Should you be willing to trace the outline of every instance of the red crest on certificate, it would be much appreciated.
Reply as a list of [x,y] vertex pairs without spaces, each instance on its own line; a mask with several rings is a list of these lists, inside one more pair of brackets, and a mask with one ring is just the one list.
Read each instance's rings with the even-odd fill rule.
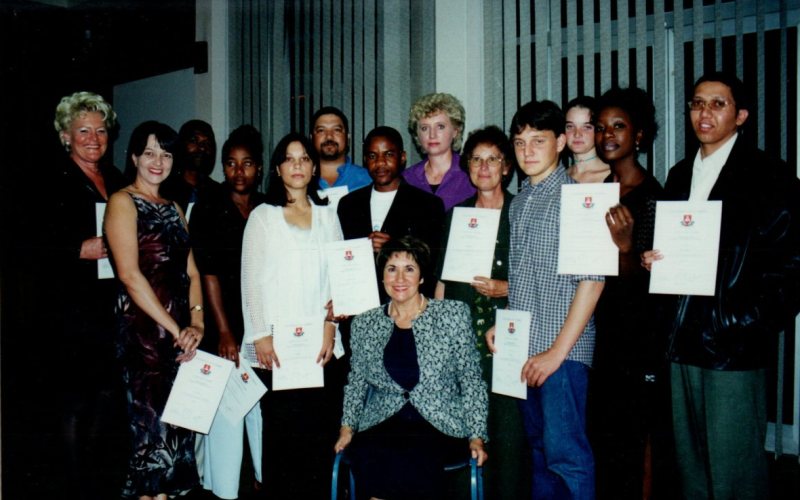
[[305,332],[304,332],[302,327],[296,327],[294,335],[297,337],[299,337],[303,336]]
[[593,201],[593,197],[589,196],[586,196],[583,204],[584,208],[591,208],[595,205]]
[[248,383],[249,378],[250,378],[248,373],[247,372],[243,372],[245,373],[242,373],[241,378],[244,383]]
[[695,223],[692,219],[692,215],[690,214],[685,214],[683,217],[682,226],[687,227],[691,226]]
[[345,260],[349,261],[353,259],[353,256],[352,251],[348,250],[346,251],[345,252]]
[[511,322],[509,323],[508,332],[511,334],[515,333],[515,327],[513,322]]
[[471,218],[470,220],[469,227],[471,228],[475,228],[479,225],[478,224],[477,218]]
[[201,371],[204,375],[209,375],[211,371],[211,365],[209,364],[204,364],[204,365]]

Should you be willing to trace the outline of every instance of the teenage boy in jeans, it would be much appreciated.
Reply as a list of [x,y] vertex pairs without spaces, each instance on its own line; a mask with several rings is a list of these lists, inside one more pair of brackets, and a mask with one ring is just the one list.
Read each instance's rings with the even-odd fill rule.
[[[519,167],[528,177],[510,207],[511,234],[509,280],[509,309],[531,311],[531,321],[529,357],[520,375],[528,384],[527,400],[518,402],[533,455],[533,499],[594,499],[594,461],[585,430],[585,413],[588,370],[592,361],[595,338],[593,311],[604,286],[603,276],[559,275],[557,271],[561,193],[561,185],[577,183],[559,165],[559,154],[565,146],[565,116],[556,104],[549,101],[533,101],[520,108],[513,118],[510,133]],[[493,351],[494,329],[487,332],[487,343]]]

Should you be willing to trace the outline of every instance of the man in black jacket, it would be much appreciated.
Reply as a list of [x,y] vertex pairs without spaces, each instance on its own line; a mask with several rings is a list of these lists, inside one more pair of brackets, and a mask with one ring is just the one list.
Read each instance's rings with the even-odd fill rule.
[[[800,309],[800,181],[786,163],[744,143],[739,130],[749,116],[742,81],[721,72],[699,78],[689,103],[692,126],[701,146],[696,154],[678,163],[670,172],[665,188],[668,197],[677,200],[722,200],[722,216],[715,296],[682,296],[666,299],[661,323],[669,340],[668,357],[671,363],[673,417],[678,465],[684,497],[694,499],[712,498],[763,499],[769,497],[767,459],[764,449],[766,430],[766,370],[776,358],[775,335],[789,324]],[[645,267],[663,257],[656,250],[642,254]]]
[[[394,128],[382,126],[371,130],[363,143],[364,164],[372,180],[372,184],[346,195],[338,204],[338,214],[345,239],[368,237],[372,240],[374,251],[378,252],[383,244],[390,239],[397,239],[409,235],[414,236],[425,242],[431,248],[431,262],[437,262],[444,217],[444,206],[441,199],[406,183],[400,174],[405,169],[406,157],[401,136]],[[426,296],[433,297],[436,281],[431,272],[429,276],[424,276],[420,289]],[[379,291],[383,302],[388,297],[379,282]]]

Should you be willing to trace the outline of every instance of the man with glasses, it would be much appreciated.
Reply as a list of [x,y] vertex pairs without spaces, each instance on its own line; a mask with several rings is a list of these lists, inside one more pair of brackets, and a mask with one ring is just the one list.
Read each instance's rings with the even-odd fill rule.
[[[665,296],[660,324],[667,329],[672,386],[673,418],[678,466],[684,498],[697,499],[762,499],[770,497],[767,458],[764,448],[766,433],[766,371],[776,357],[776,334],[789,324],[800,308],[800,181],[787,164],[750,145],[740,131],[749,114],[742,81],[726,73],[715,73],[699,78],[689,103],[691,123],[700,145],[698,151],[671,169],[665,188],[668,197],[677,200],[722,200],[722,220],[715,296]],[[647,269],[654,260],[670,257],[655,250],[643,253],[642,262]]]

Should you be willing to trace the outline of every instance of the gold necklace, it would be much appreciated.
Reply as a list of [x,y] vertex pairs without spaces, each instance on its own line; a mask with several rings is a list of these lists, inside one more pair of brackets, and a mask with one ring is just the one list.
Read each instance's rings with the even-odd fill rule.
[[[422,315],[426,303],[426,299],[423,294],[420,293],[420,298],[421,296],[419,308],[414,316],[410,321],[412,321],[416,319]],[[399,311],[393,300],[390,304],[390,317],[391,315],[391,307],[394,306],[394,311],[396,316],[400,315]]]

